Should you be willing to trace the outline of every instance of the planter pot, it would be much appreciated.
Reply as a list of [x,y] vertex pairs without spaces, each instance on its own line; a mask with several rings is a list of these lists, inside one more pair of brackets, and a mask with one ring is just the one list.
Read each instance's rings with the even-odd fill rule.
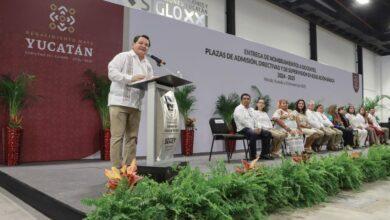
[[103,134],[103,146],[101,150],[102,158],[103,160],[110,161],[110,140],[111,136],[110,129],[104,129]]
[[181,150],[183,155],[188,156],[192,155],[193,153],[194,134],[194,130],[192,129],[188,129],[184,130],[181,130]]
[[20,128],[13,128],[6,126],[5,131],[5,143],[6,147],[5,148],[6,160],[6,164],[9,166],[14,166],[19,164],[21,143],[23,130]]
[[[236,148],[236,140],[225,140],[225,148],[227,152],[231,153],[235,152]],[[229,132],[230,134],[234,134],[234,132]]]

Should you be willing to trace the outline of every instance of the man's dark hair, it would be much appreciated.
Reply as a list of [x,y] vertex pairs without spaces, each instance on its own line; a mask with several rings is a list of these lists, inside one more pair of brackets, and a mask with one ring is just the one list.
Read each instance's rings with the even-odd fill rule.
[[146,35],[138,35],[133,38],[133,43],[136,43],[139,39],[140,38],[142,37],[147,39],[149,42],[149,47],[151,47],[151,42],[148,36]]
[[[300,113],[305,114],[306,112],[306,105],[304,100],[302,99],[300,99],[296,101],[295,106],[295,110]],[[302,101],[304,105],[302,110],[301,111],[298,107],[298,103],[301,102]]]
[[242,100],[244,96],[248,96],[250,99],[251,97],[249,94],[245,93],[244,92],[241,96],[241,100]]

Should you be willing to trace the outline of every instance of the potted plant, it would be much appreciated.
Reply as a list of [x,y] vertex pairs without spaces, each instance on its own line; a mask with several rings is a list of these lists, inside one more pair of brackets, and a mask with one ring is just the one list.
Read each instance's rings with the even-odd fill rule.
[[367,97],[364,98],[363,103],[364,108],[368,111],[371,109],[380,108],[384,108],[384,106],[380,104],[380,102],[381,100],[386,98],[390,100],[390,96],[388,95],[378,95],[373,98],[372,99]]
[[194,85],[188,85],[176,89],[174,94],[177,102],[179,111],[182,116],[184,121],[184,125],[185,129],[181,131],[181,145],[182,155],[189,156],[193,154],[194,132],[194,128],[195,118],[190,118],[189,114],[194,111],[194,106],[196,102],[195,96],[191,95],[197,87]]
[[293,110],[295,110],[295,101],[290,101],[292,102],[288,102],[288,109]]
[[257,86],[252,85],[251,88],[256,92],[256,96],[255,97],[252,101],[252,105],[255,106],[256,106],[256,104],[257,100],[261,98],[262,100],[263,98],[265,102],[265,106],[263,110],[263,111],[267,113],[269,111],[271,99],[269,95],[263,95],[260,90]]
[[19,164],[20,156],[21,138],[22,140],[23,129],[22,125],[23,119],[21,113],[22,110],[26,105],[27,100],[33,97],[29,92],[29,88],[31,84],[34,80],[36,76],[23,73],[12,79],[11,75],[2,75],[0,79],[0,97],[6,106],[9,116],[9,121],[5,128],[5,146],[6,164],[9,166],[13,166]]
[[84,83],[83,88],[84,86],[83,92],[84,96],[82,97],[86,100],[90,100],[93,101],[94,105],[100,116],[102,127],[103,139],[103,143],[100,148],[101,152],[101,159],[106,160],[110,160],[110,140],[111,136],[110,131],[109,110],[108,105],[108,96],[110,89],[110,80],[104,75],[99,75],[95,72],[89,69],[84,72],[84,73],[87,78],[87,82]]
[[[236,93],[231,93],[226,97],[225,95],[221,95],[217,98],[216,105],[216,109],[214,113],[215,114],[219,115],[225,122],[226,123],[229,130],[229,133],[235,133],[236,131],[234,130],[232,122],[233,122],[233,114],[235,109],[240,103],[240,99],[238,94]],[[235,151],[236,144],[236,140],[229,140],[225,141],[225,147],[227,152],[231,153]]]

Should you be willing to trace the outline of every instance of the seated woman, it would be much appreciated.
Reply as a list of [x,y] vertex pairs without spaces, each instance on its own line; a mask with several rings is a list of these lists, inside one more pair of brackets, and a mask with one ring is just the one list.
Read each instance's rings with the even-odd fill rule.
[[297,117],[297,121],[299,129],[305,134],[306,138],[305,144],[304,147],[305,151],[309,153],[312,153],[312,144],[318,139],[324,137],[314,129],[313,129],[308,120],[306,114],[306,105],[304,100],[302,99],[301,99],[296,102],[295,107],[296,110],[294,110],[293,114]]
[[367,130],[364,128],[365,124],[366,123],[361,123],[357,118],[355,111],[355,109],[353,105],[349,105],[347,109],[347,114],[346,112],[345,116],[348,120],[354,130],[357,130],[358,134],[358,143],[359,147],[363,147],[365,146],[365,142],[368,134]]
[[343,132],[342,133],[345,147],[350,148],[354,145],[353,142],[353,130],[348,123],[347,119],[345,123],[345,125],[339,113],[341,111],[344,115],[344,111],[345,112],[343,107],[338,108],[338,109],[336,112],[337,106],[335,105],[330,105],[328,109],[327,115],[330,121],[334,124],[334,128],[338,129]]
[[257,100],[255,109],[255,113],[254,117],[257,124],[256,128],[257,127],[268,131],[271,132],[273,138],[272,140],[272,144],[271,153],[273,157],[280,157],[279,153],[281,144],[285,139],[287,136],[287,132],[283,130],[274,129],[272,123],[267,113],[263,111],[263,110],[265,106],[265,100],[261,98]]
[[369,119],[369,126],[373,128],[377,134],[383,144],[387,144],[388,136],[389,138],[389,129],[385,127],[381,127],[379,124],[377,119],[375,115],[375,109],[373,108],[369,110],[367,118]]
[[288,135],[286,139],[286,149],[288,154],[301,154],[303,150],[303,140],[302,131],[298,127],[297,123],[296,118],[292,113],[292,111],[288,109],[288,105],[287,100],[282,99],[278,101],[278,109],[274,113],[271,120],[275,121],[275,128],[280,131],[285,131]]
[[[380,140],[377,134],[376,133],[374,128],[369,126],[369,122],[368,115],[364,107],[360,107],[359,112],[360,113],[356,115],[358,121],[368,132],[368,134],[370,146],[374,144],[380,144]],[[371,123],[372,125],[372,122]]]

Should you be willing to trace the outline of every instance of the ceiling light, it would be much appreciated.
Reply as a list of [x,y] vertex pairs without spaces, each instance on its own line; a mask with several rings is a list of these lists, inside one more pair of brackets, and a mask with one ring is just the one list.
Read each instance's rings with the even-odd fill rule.
[[367,4],[371,1],[369,0],[356,0],[356,2],[362,5]]

